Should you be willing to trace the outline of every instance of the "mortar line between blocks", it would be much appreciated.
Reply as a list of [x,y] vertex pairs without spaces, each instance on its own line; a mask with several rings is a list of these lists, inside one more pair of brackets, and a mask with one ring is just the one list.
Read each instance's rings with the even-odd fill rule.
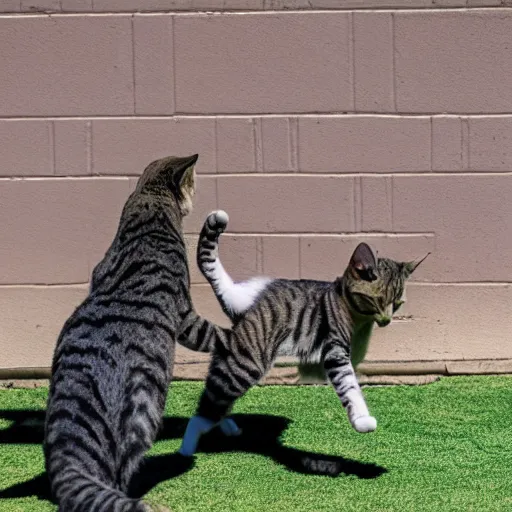
[[93,160],[92,137],[92,122],[87,120],[86,125],[86,161],[88,174],[93,175]]
[[136,66],[135,43],[135,14],[132,14],[131,19],[131,34],[132,56],[132,73],[133,95],[133,111],[135,115],[137,112],[137,102],[136,98],[137,94],[136,92],[137,88],[136,83]]
[[[228,238],[232,237],[237,238],[247,237],[252,238],[256,237],[277,238],[281,237],[288,238],[298,238],[305,237],[312,238],[343,237],[356,238],[361,236],[375,238],[412,238],[416,237],[433,238],[437,235],[433,232],[403,232],[381,231],[363,231],[325,232],[321,233],[315,232],[265,232],[257,231],[251,232],[245,231],[241,232],[233,231],[229,231],[229,233],[224,233],[222,238]],[[185,236],[197,236],[199,232],[185,232]]]
[[468,170],[471,170],[471,153],[470,148],[471,142],[470,127],[470,123],[468,118],[466,118],[467,134],[467,141],[466,145],[467,155],[467,166]]
[[392,43],[391,47],[392,55],[392,62],[393,84],[392,83],[393,90],[393,109],[396,114],[397,110],[397,88],[396,65],[396,37],[395,16],[395,12],[391,12],[391,21]]
[[252,119],[253,140],[254,150],[254,167],[256,172],[264,172],[263,163],[262,135],[261,118],[256,117]]
[[394,176],[391,176],[391,190],[390,194],[391,210],[391,230],[393,231],[395,230],[394,221],[394,189],[395,185],[394,180]]
[[257,253],[257,269],[259,274],[263,274],[263,263],[264,259],[263,250],[263,241],[262,236],[258,236],[256,241],[257,245],[256,249]]
[[48,126],[49,132],[50,144],[50,148],[52,164],[52,172],[55,177],[57,174],[56,154],[55,131],[55,121],[51,121]]
[[359,176],[358,181],[359,181],[358,186],[359,184],[359,217],[358,226],[355,226],[359,229],[357,230],[362,230],[363,228],[363,204],[364,206],[363,199],[363,184],[362,182],[363,178]]
[[299,173],[301,168],[300,161],[300,153],[299,149],[300,133],[299,118],[294,116],[293,121],[293,139],[294,146],[293,150],[294,150],[295,165],[294,170]]
[[461,170],[465,169],[465,157],[464,153],[465,149],[464,140],[464,122],[462,117],[459,117],[460,140],[460,168]]
[[303,234],[298,235],[298,246],[299,244],[298,251],[298,256],[299,274],[299,279],[302,279],[302,250],[303,238]]
[[218,118],[214,118],[214,153],[215,169],[215,173],[219,173],[218,156]]
[[296,133],[295,118],[290,117],[286,118],[287,122],[288,148],[288,162],[290,170],[297,172],[298,169],[296,155],[296,140],[295,142]]
[[353,189],[353,195],[352,193],[353,199],[353,216],[352,229],[357,232],[361,230],[360,219],[360,195],[361,189],[359,185],[360,178],[359,176],[355,176],[352,183]]
[[173,14],[171,17],[171,34],[172,56],[171,54],[172,62],[172,97],[173,104],[172,106],[174,114],[177,109],[177,105],[176,82],[176,51],[175,46],[176,42],[175,31],[175,17]]
[[210,9],[187,9],[177,10],[157,8],[143,11],[133,9],[119,10],[95,10],[94,3],[91,4],[91,10],[87,11],[70,10],[65,12],[55,12],[47,13],[43,11],[35,12],[23,11],[20,3],[20,11],[0,13],[0,17],[19,17],[23,16],[38,17],[67,17],[79,15],[86,17],[124,16],[135,14],[144,16],[165,15],[188,17],[202,15],[206,13],[225,13],[231,15],[252,15],[287,14],[314,14],[357,13],[389,13],[393,12],[404,13],[445,13],[467,11],[483,11],[503,13],[509,13],[512,9],[509,5],[500,4],[492,6],[483,4],[461,5],[453,4],[446,7],[433,7],[429,5],[382,7],[375,5],[367,8],[354,6],[350,7],[305,9],[298,8],[292,9],[281,8],[245,9],[234,9],[228,10],[220,8]]
[[188,119],[199,120],[216,118],[237,119],[251,118],[255,117],[277,119],[292,117],[296,118],[361,119],[375,118],[382,119],[424,119],[434,116],[441,116],[445,118],[458,118],[462,116],[467,119],[512,119],[512,111],[504,112],[471,113],[463,112],[441,112],[427,111],[423,112],[405,111],[384,112],[380,111],[370,111],[360,112],[346,110],[342,111],[315,111],[293,112],[255,112],[251,114],[223,112],[207,113],[203,114],[199,112],[175,112],[171,114],[154,114],[150,115],[144,114],[139,115],[127,114],[101,114],[79,115],[0,115],[0,121],[59,120],[117,120],[121,121],[132,120]]
[[351,83],[352,95],[352,108],[355,112],[356,108],[356,75],[355,52],[355,30],[354,19],[355,15],[354,12],[351,12],[349,18],[349,60],[350,62],[348,67],[351,73],[350,79]]
[[433,169],[433,153],[434,149],[433,134],[433,117],[430,117],[430,170],[432,173]]

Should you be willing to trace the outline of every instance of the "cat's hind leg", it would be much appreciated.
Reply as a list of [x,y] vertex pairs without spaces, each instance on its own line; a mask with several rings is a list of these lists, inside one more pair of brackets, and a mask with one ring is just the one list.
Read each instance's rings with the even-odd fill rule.
[[259,366],[251,359],[240,355],[236,358],[230,354],[222,357],[213,356],[204,390],[199,403],[196,415],[190,419],[185,434],[179,453],[185,456],[192,456],[196,451],[200,437],[218,425],[224,434],[228,436],[236,436],[241,434],[241,430],[233,419],[227,416],[231,410],[234,402],[261,379],[265,373],[264,369]]
[[198,415],[192,417],[189,421],[179,452],[182,455],[188,457],[192,456],[197,451],[197,447],[200,437],[210,431],[218,424],[223,434],[229,437],[232,437],[241,435],[242,431],[233,419],[229,418],[224,418],[218,423]]
[[216,426],[216,422],[200,416],[196,415],[189,420],[181,446],[179,450],[179,453],[184,456],[189,457],[193,456],[197,450],[197,447],[200,437],[208,432]]

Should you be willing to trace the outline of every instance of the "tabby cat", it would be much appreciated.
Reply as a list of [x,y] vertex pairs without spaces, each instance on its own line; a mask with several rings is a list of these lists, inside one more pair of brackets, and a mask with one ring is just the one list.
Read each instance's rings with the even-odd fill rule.
[[128,487],[148,448],[152,445],[161,421],[168,387],[172,374],[175,335],[183,317],[194,315],[189,292],[189,275],[182,229],[182,219],[190,211],[195,188],[194,166],[199,155],[187,157],[168,157],[152,162],[146,169],[124,207],[116,235],[104,258],[93,270],[89,295],[66,322],[59,336],[54,354],[45,428],[44,448],[47,471],[60,512],[144,511],[165,509],[151,506],[127,496]]
[[226,435],[238,435],[240,431],[234,421],[227,417],[235,401],[267,373],[278,355],[295,355],[304,363],[322,363],[325,372],[346,410],[352,427],[359,432],[370,432],[376,429],[376,420],[370,415],[353,368],[365,358],[374,323],[382,327],[390,324],[393,313],[404,303],[404,286],[406,281],[422,261],[402,263],[385,258],[378,258],[367,244],[362,243],[357,246],[343,275],[333,282],[256,278],[240,283],[234,283],[221,264],[218,254],[218,238],[227,226],[228,216],[224,211],[215,211],[208,216],[199,237],[197,259],[200,270],[211,285],[224,311],[233,322],[232,330],[221,329],[193,315],[184,321],[179,339],[197,339],[197,349],[213,352],[204,392],[200,399],[196,415],[189,422],[180,450],[181,455],[191,456],[196,450],[199,437],[221,421],[220,427]]

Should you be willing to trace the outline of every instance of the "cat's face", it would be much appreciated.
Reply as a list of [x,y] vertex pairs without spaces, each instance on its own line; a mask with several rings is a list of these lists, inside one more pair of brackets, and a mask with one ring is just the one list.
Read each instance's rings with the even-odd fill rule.
[[187,157],[180,157],[170,156],[155,161],[149,164],[144,171],[137,184],[136,191],[142,192],[143,191],[157,195],[167,195],[171,194],[176,198],[181,214],[185,217],[192,209],[192,202],[195,192],[195,164],[198,158],[197,154]]
[[353,255],[345,276],[346,282],[347,300],[356,314],[373,319],[381,327],[386,326],[391,322],[393,314],[405,303],[405,284],[407,280],[418,266],[426,257],[417,262],[398,262],[385,258],[376,258],[372,250],[365,244],[360,244]]

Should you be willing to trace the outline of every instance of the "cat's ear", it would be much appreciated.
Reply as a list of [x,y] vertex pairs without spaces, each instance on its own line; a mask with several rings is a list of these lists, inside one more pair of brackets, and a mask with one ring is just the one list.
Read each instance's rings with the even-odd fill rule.
[[194,177],[194,167],[199,157],[198,153],[187,157],[180,158],[177,162],[172,176],[173,184],[176,189],[181,191],[185,188],[193,187]]
[[373,250],[365,243],[360,243],[356,248],[351,258],[349,265],[353,272],[354,277],[371,282],[377,279],[377,271],[378,267],[377,258]]
[[416,269],[431,253],[432,252],[428,252],[424,257],[418,260],[418,259],[408,262],[403,263],[403,270],[405,277],[406,278],[411,277],[410,276]]

